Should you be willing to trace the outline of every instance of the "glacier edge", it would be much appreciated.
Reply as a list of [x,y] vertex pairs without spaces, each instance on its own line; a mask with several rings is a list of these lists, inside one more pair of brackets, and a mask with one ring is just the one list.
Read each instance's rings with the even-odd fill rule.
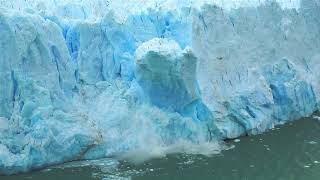
[[[94,159],[113,156],[133,151],[156,152],[156,148],[163,148],[183,142],[191,144],[201,144],[212,143],[211,150],[215,153],[222,149],[219,140],[233,138],[248,134],[252,135],[261,133],[277,125],[308,116],[319,109],[320,85],[319,79],[320,57],[320,2],[316,0],[301,0],[299,9],[287,9],[274,2],[253,6],[235,8],[227,11],[217,5],[205,4],[199,9],[192,8],[186,3],[178,10],[151,9],[126,15],[125,19],[119,20],[119,13],[110,12],[98,19],[92,20],[89,10],[74,4],[58,6],[57,14],[40,11],[31,8],[20,11],[0,8],[0,92],[0,174],[8,174],[23,172],[69,161],[87,159]],[[66,11],[59,11],[61,7],[67,7]]]

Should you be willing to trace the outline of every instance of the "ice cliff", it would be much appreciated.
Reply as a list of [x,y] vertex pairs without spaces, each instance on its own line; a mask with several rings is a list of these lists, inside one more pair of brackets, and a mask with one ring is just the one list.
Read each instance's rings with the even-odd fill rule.
[[0,0],[0,174],[9,174],[23,172],[69,161],[85,159],[94,159],[106,157],[121,157],[128,153],[141,152],[145,155],[156,156],[164,153],[194,150],[194,145],[207,145],[212,153],[218,152],[222,149],[220,140],[261,133],[277,125],[308,116],[319,109],[320,85],[320,0],[282,1],[191,1],[170,0],[148,1],[137,0],[131,1],[82,0],[72,1],[62,1],[20,0],[10,1]]

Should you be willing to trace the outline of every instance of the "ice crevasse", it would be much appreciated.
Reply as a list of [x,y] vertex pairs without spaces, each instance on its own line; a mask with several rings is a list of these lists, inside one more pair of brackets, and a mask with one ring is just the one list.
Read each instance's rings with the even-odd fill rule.
[[[198,145],[210,142],[212,151],[217,152],[221,149],[219,140],[236,138],[242,135],[253,135],[261,133],[279,124],[309,116],[319,109],[320,85],[320,0],[283,1],[225,1],[182,1],[176,0],[148,1],[136,0],[128,2],[96,0],[60,1],[23,0],[8,1],[0,0],[0,174],[9,174],[23,172],[69,161],[118,156],[130,152],[144,151],[156,154],[160,151],[170,151],[174,145],[181,144]],[[126,12],[120,7],[120,2],[127,7]]]

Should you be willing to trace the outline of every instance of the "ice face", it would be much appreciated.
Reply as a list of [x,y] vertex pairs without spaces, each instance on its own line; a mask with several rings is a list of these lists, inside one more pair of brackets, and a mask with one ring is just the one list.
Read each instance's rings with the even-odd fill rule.
[[[313,18],[318,16],[317,5],[304,1],[300,12],[287,9],[283,10],[276,3],[256,8],[235,9],[226,14],[222,9],[211,6],[205,6],[194,22],[193,37],[193,48],[200,62],[198,68],[198,77],[204,102],[213,111],[219,112],[215,118],[225,137],[236,137],[244,133],[254,134],[262,132],[276,124],[310,115],[317,107],[318,81],[313,79],[314,75],[310,63],[318,57],[319,44],[319,22]],[[307,7],[313,7],[306,11]],[[228,129],[238,129],[238,131]]]
[[[244,134],[258,134],[276,125],[310,115],[318,109],[320,90],[319,82],[320,40],[320,4],[318,0],[289,1],[265,2],[261,4],[256,1],[181,1],[177,0],[145,1],[138,0],[130,1],[42,1],[38,0],[22,1],[0,1],[0,174],[24,172],[34,169],[73,160],[101,158],[111,156],[126,156],[131,153],[146,154],[157,156],[172,152],[194,149],[194,145],[205,145],[213,154],[222,149],[219,143],[221,139],[237,137]],[[200,153],[209,152],[199,147]]]
[[[31,168],[39,168],[45,165],[58,163],[83,151],[81,145],[95,141],[88,135],[91,129],[88,129],[69,114],[65,113],[71,111],[72,107],[70,99],[76,86],[76,81],[74,77],[75,67],[75,63],[71,61],[65,42],[61,34],[61,30],[56,24],[51,21],[46,21],[41,17],[28,14],[23,14],[6,11],[1,11],[1,26],[0,30],[1,38],[0,42],[1,52],[0,59],[1,69],[0,78],[2,83],[0,100],[1,108],[0,112],[2,128],[0,130],[1,147],[0,156],[0,168],[2,173],[10,173],[29,170]],[[63,156],[56,156],[58,154]]]

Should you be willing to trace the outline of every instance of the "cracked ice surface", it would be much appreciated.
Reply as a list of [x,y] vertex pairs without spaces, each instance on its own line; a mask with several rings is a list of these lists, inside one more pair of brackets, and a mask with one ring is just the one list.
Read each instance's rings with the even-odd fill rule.
[[229,138],[235,138],[245,134],[259,134],[276,125],[310,115],[319,108],[320,19],[320,0],[282,1],[272,2],[247,0],[237,1],[185,1],[177,0],[145,1],[141,0],[127,1],[88,0],[66,1],[17,0],[13,1],[0,0],[0,174],[17,173],[74,160],[98,158],[131,154],[143,156],[160,156],[166,153],[186,151],[192,153],[216,153],[223,149],[218,140]]

